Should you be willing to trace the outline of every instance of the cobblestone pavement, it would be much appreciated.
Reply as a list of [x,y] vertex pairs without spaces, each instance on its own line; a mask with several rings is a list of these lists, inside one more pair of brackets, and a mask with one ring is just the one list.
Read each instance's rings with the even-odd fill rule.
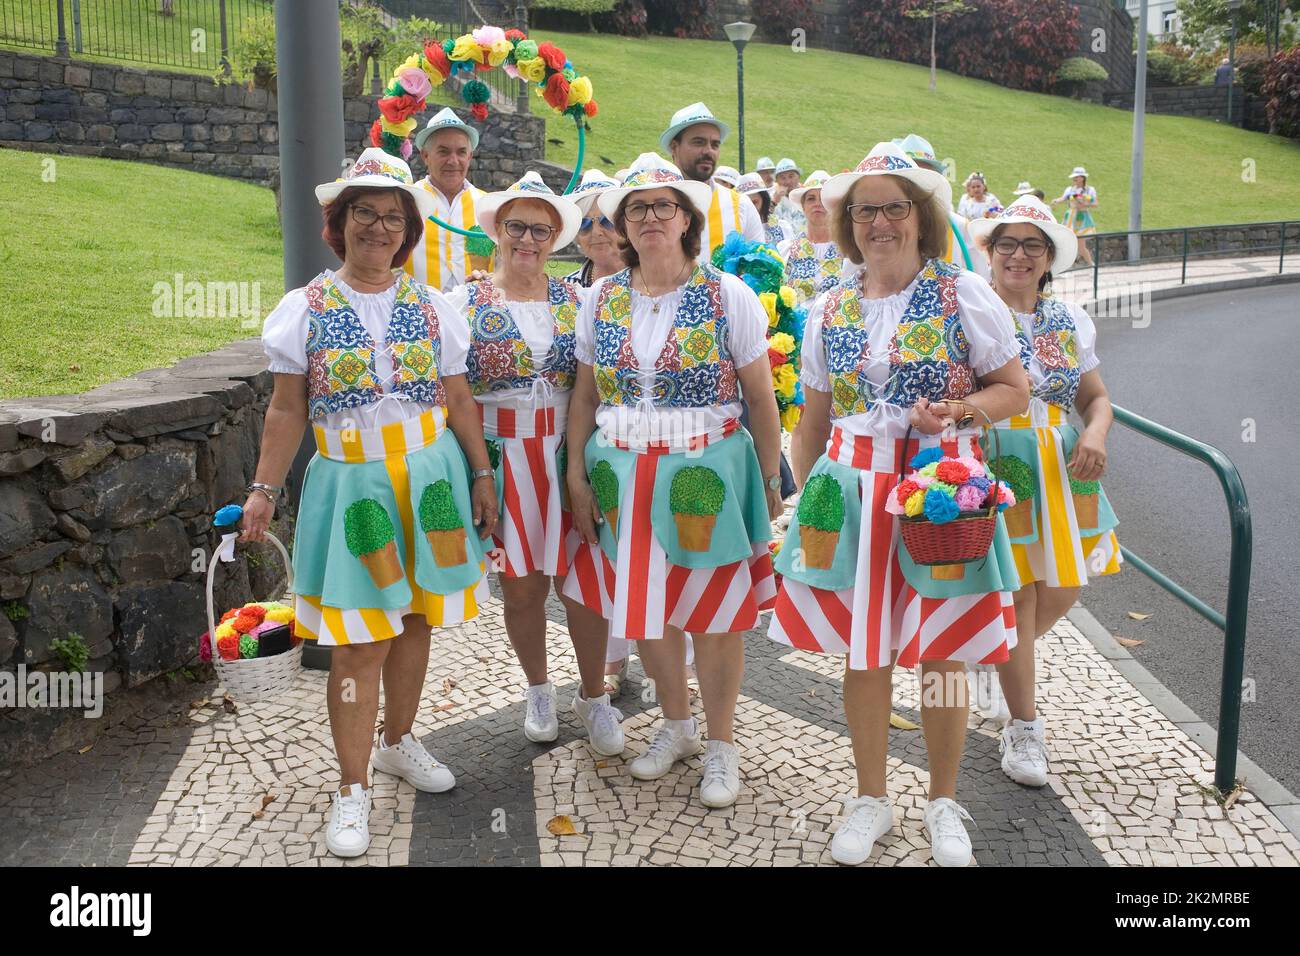
[[[329,856],[323,845],[324,822],[336,780],[324,704],[324,673],[304,670],[284,697],[224,712],[218,692],[192,687],[192,701],[162,705],[114,728],[84,753],[74,752],[0,775],[0,861],[16,864],[258,865],[832,865],[827,847],[844,797],[852,796],[853,772],[839,695],[840,660],[790,650],[755,632],[747,639],[747,670],[737,720],[744,789],[735,807],[711,812],[697,802],[698,757],[653,784],[631,780],[625,763],[647,744],[658,709],[645,700],[636,662],[621,698],[629,747],[622,758],[596,758],[567,707],[577,677],[558,606],[548,606],[550,655],[562,713],[560,740],[549,746],[527,743],[522,734],[522,676],[506,641],[498,603],[479,621],[436,642],[417,735],[459,775],[455,790],[427,795],[386,774],[375,777],[371,850],[365,858],[347,862]],[[1226,811],[1208,795],[1212,758],[1157,710],[1065,619],[1040,646],[1040,702],[1048,721],[1053,773],[1048,787],[1033,791],[1010,782],[1000,771],[997,724],[972,714],[958,797],[975,819],[971,830],[977,865],[1298,865],[1300,842],[1248,791]],[[927,774],[921,730],[892,730],[889,787],[899,809],[895,829],[878,843],[871,864],[932,865],[922,821]],[[916,677],[900,669],[895,675],[896,713],[918,721]],[[567,821],[574,833],[556,835]]]

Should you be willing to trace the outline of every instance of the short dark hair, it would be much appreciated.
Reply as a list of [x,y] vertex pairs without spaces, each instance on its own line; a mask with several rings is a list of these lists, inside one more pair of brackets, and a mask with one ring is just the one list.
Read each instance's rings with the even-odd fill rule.
[[758,209],[761,221],[766,224],[771,214],[773,202],[770,192],[763,188],[758,194],[760,197],[760,205]]
[[[948,219],[932,192],[901,176],[890,176],[900,185],[906,197],[913,202],[913,210],[918,218],[918,245],[921,256],[926,260],[942,257],[947,247],[946,234],[949,227]],[[853,198],[853,194],[861,178],[850,188],[832,212],[832,238],[850,261],[859,266],[864,259],[853,235],[853,222],[847,210]]]
[[[1041,293],[1051,283],[1053,278],[1050,266],[1051,260],[1055,253],[1055,246],[1050,237],[1040,228],[1036,226],[1047,246],[1046,256],[1049,262],[1049,267],[1039,281],[1038,289]],[[994,228],[982,245],[991,260],[992,246],[1005,231],[1008,224],[1003,222]]]
[[391,268],[401,268],[424,233],[424,220],[412,196],[406,190],[398,188],[378,189],[367,187],[348,187],[322,209],[324,225],[321,237],[341,261],[346,261],[346,251],[344,232],[348,209],[365,194],[396,194],[407,224],[402,243],[393,258]]
[[[703,228],[703,218],[686,195],[679,190],[672,189],[677,201],[689,218],[689,224],[681,240],[683,250],[688,259],[697,259],[701,249],[701,239]],[[619,250],[629,269],[639,264],[639,255],[628,239],[626,231],[625,208],[633,193],[628,192],[619,203],[613,221],[618,240]]]

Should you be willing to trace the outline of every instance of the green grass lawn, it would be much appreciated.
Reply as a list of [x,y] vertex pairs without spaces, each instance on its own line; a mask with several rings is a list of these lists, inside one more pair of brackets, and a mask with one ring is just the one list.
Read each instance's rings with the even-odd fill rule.
[[[1061,194],[1073,166],[1086,165],[1101,202],[1097,217],[1102,231],[1127,228],[1132,113],[1063,98],[1008,90],[989,83],[940,72],[937,92],[928,91],[928,68],[826,51],[793,52],[786,46],[751,44],[745,50],[746,158],[751,170],[759,155],[794,157],[806,174],[816,167],[835,172],[855,166],[876,142],[915,132],[931,140],[940,158],[954,159],[960,182],[973,168],[984,171],[991,190],[1006,204],[1021,179],[1043,189],[1049,200]],[[547,33],[581,71],[592,78],[600,113],[592,119],[585,164],[613,172],[646,150],[659,150],[658,138],[676,109],[701,99],[734,129],[723,147],[722,164],[738,165],[736,58],[730,43],[658,38],[635,40],[609,36]],[[1193,118],[1147,115],[1143,226],[1147,228],[1300,218],[1300,143]],[[548,159],[572,165],[578,141],[572,119],[556,116],[538,99],[534,111],[548,117],[547,137],[563,140],[563,145],[548,144]],[[1243,182],[1243,162],[1252,161],[1256,182]]]
[[[80,392],[148,368],[160,367],[258,333],[261,328],[245,329],[237,316],[185,318],[155,315],[155,283],[173,284],[175,273],[198,282],[256,282],[262,318],[283,294],[281,237],[271,190],[215,176],[133,162],[62,156],[0,149],[0,178],[9,185],[0,193],[0,283],[7,311],[0,325],[0,398]],[[42,181],[49,161],[54,161],[54,182]]]

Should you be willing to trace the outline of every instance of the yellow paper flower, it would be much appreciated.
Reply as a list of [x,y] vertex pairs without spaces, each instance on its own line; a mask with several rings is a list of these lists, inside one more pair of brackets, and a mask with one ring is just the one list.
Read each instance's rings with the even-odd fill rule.
[[784,355],[788,355],[793,351],[795,344],[793,337],[787,333],[776,333],[769,338],[768,343],[769,347],[779,352]]
[[776,390],[787,398],[793,397],[798,381],[798,375],[789,363],[777,367],[774,371],[774,379]]
[[477,63],[484,63],[484,50],[472,36],[467,34],[457,38],[449,58],[454,61],[471,61]]
[[904,506],[905,514],[911,518],[923,513],[924,509],[925,490],[921,489],[912,493],[908,498]]
[[408,117],[407,119],[397,124],[393,124],[385,118],[381,119],[381,127],[384,132],[391,133],[400,137],[405,138],[415,127],[417,123],[414,117]]
[[433,87],[437,87],[443,83],[444,78],[441,72],[425,57],[421,54],[418,66],[425,73]]
[[286,607],[268,610],[264,620],[280,623],[288,623],[294,619],[294,613],[292,609]]
[[226,621],[218,626],[215,630],[214,638],[219,641],[221,638],[233,635],[237,633],[230,621]]
[[793,308],[796,300],[795,292],[791,286],[784,285],[778,290],[782,301],[788,308]]
[[584,105],[591,100],[593,93],[591,80],[584,76],[580,76],[571,81],[568,99],[568,105]]
[[769,326],[773,326],[777,324],[776,305],[776,294],[769,292],[764,292],[759,295],[760,300],[766,310],[769,320]]
[[393,78],[396,79],[402,70],[410,68],[420,68],[420,62],[423,58],[421,53],[417,53],[411,55],[394,70]]
[[545,78],[545,61],[539,56],[532,59],[516,62],[516,66],[522,78],[531,83],[539,83]]
[[800,406],[790,405],[780,413],[782,427],[788,432],[793,432],[800,419],[802,409]]
[[492,44],[490,48],[487,52],[487,61],[492,67],[500,66],[507,58],[513,49],[513,44],[507,39],[501,38]]

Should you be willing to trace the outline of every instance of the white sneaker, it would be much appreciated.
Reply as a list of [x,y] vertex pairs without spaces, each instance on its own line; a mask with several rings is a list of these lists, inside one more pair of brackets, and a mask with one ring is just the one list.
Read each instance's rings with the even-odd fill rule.
[[528,687],[526,694],[527,705],[524,724],[524,734],[529,741],[540,743],[552,742],[557,739],[559,730],[556,702],[556,694],[553,684],[549,681],[543,684]]
[[971,703],[980,714],[987,718],[1004,722],[1010,719],[1010,712],[1001,688],[1000,678],[995,665],[979,664],[968,664],[966,673],[970,694]]
[[859,865],[869,857],[877,840],[891,830],[893,822],[893,803],[887,799],[870,796],[862,796],[845,801],[845,815],[831,842],[831,856],[835,862],[846,865]]
[[372,755],[372,765],[375,770],[404,778],[418,790],[435,793],[447,791],[455,785],[455,778],[451,771],[437,760],[410,732],[404,735],[396,746],[386,746],[381,732],[378,747]]
[[699,798],[706,807],[721,808],[735,804],[740,788],[738,749],[729,742],[709,739],[706,744]]
[[968,812],[950,798],[938,798],[929,802],[924,814],[925,824],[930,837],[933,858],[938,865],[944,867],[965,867],[972,861],[972,847],[969,835],[961,820],[973,820]]
[[1001,764],[1003,771],[1014,781],[1025,786],[1040,787],[1046,784],[1048,777],[1048,751],[1045,739],[1045,726],[1043,718],[1039,716],[1033,721],[1012,720],[1004,726],[1001,736],[1002,759]]
[[573,709],[585,728],[592,747],[601,756],[616,756],[622,753],[625,747],[625,736],[620,722],[623,716],[620,711],[611,704],[610,695],[606,694],[596,698],[583,699],[580,688],[575,694],[573,701]]
[[688,733],[672,728],[665,722],[661,722],[659,729],[645,753],[631,761],[628,766],[631,776],[640,780],[655,780],[667,774],[676,761],[697,754],[702,749],[697,732]]
[[360,856],[367,851],[370,840],[368,828],[368,819],[371,807],[371,791],[364,789],[358,784],[353,784],[339,790],[334,796],[331,814],[326,834],[326,848],[336,856],[348,858]]

